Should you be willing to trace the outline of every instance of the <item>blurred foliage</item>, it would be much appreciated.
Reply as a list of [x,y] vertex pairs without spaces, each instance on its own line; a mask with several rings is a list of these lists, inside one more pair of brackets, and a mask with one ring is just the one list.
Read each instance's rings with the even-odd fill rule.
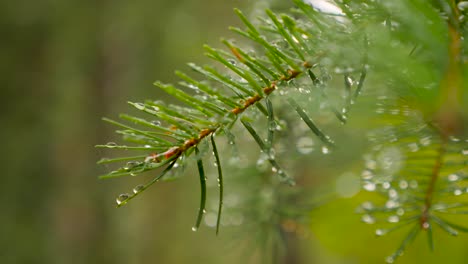
[[[347,132],[333,131],[335,138],[347,142],[346,146],[324,157],[317,149],[319,145],[310,145],[307,128],[298,121],[285,124],[295,129],[281,136],[293,143],[278,147],[298,149],[293,168],[300,187],[293,190],[283,186],[274,186],[277,190],[271,191],[270,173],[261,163],[233,169],[226,173],[225,220],[218,237],[212,229],[217,200],[208,200],[204,226],[196,233],[190,231],[198,205],[198,177],[195,166],[189,166],[177,184],[160,183],[127,207],[114,209],[114,199],[122,190],[142,182],[134,177],[123,181],[98,181],[95,176],[104,173],[105,169],[98,171],[94,162],[109,152],[91,149],[93,145],[113,140],[112,128],[102,123],[100,117],[128,111],[125,102],[143,98],[164,99],[164,95],[151,85],[155,79],[174,81],[173,71],[188,61],[204,62],[202,43],[216,44],[219,36],[231,37],[226,26],[240,24],[232,11],[234,5],[254,15],[267,6],[281,11],[290,8],[291,3],[262,1],[139,1],[28,1],[0,2],[0,34],[1,81],[5,100],[0,116],[3,124],[0,134],[5,142],[0,161],[5,171],[1,183],[2,212],[0,219],[0,263],[135,263],[150,262],[173,263],[255,263],[272,262],[260,246],[279,238],[260,236],[254,234],[281,234],[289,247],[285,249],[271,248],[267,250],[284,250],[289,263],[379,263],[403,239],[404,233],[392,233],[387,239],[374,239],[375,227],[360,224],[360,217],[354,214],[356,208],[364,202],[374,198],[373,193],[361,192],[352,199],[343,199],[356,194],[338,184],[347,185],[359,176],[347,172],[360,170],[360,158],[365,152],[366,144],[360,136],[362,125],[367,123],[366,107],[353,109],[356,118],[349,120]],[[381,73],[404,64],[416,70],[416,81],[438,82],[446,62],[442,60],[446,43],[444,39],[431,39],[431,36],[445,36],[445,31],[436,24],[428,30],[443,34],[415,34],[424,47],[438,52],[421,54],[415,64],[408,64],[407,57],[399,57],[399,50],[406,50],[412,43],[400,43],[387,53],[370,53],[370,58],[376,61],[389,61],[376,71]],[[452,239],[435,228],[435,253],[427,251],[427,239],[420,235],[400,263],[465,263],[467,237]],[[277,204],[297,203],[305,208],[307,215],[283,212],[290,220],[279,222],[269,216],[276,211],[272,204],[260,204],[274,198],[276,193],[286,193],[291,199]],[[395,19],[411,32],[428,16],[434,19],[434,12],[414,4],[413,9],[398,7],[403,12],[395,14]],[[222,151],[241,154],[239,160],[226,158],[222,164],[242,164],[259,160],[258,146],[238,140],[235,148],[227,148]],[[401,84],[414,77],[403,70],[391,80],[401,80],[390,87],[407,91]],[[374,76],[369,95],[385,86],[381,76]],[[214,168],[208,169],[208,191],[216,192]],[[434,96],[427,92],[424,105],[430,113]],[[384,45],[387,36],[382,32],[373,38],[380,40],[376,45]],[[361,104],[373,104],[364,97]],[[248,136],[245,131],[239,130],[240,137]],[[328,122],[329,116],[322,116],[324,124]],[[244,215],[243,207],[253,211]],[[400,16],[412,21],[398,20]]]

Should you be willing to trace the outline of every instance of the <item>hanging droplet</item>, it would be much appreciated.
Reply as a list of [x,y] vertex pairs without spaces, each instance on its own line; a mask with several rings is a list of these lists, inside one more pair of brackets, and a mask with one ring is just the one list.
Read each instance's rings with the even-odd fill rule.
[[372,171],[370,170],[364,170],[361,174],[362,179],[367,180],[374,178],[372,177],[374,176]]
[[459,176],[455,174],[451,174],[448,176],[448,180],[452,182],[454,182],[458,180],[459,180]]
[[373,209],[374,207],[373,203],[368,201],[366,202],[364,202],[361,206],[363,209],[368,211]]
[[399,183],[400,190],[401,189],[407,189],[408,187],[408,182],[404,180],[401,180]]
[[422,138],[420,140],[421,145],[426,146],[430,145],[431,143],[431,137],[429,136]]
[[397,215],[401,216],[404,215],[405,211],[403,208],[398,208],[396,212],[397,214]]
[[454,195],[456,195],[457,196],[462,194],[462,190],[461,189],[458,189],[454,190]]
[[128,194],[120,194],[116,199],[116,203],[119,205],[123,204],[129,199],[130,195]]
[[415,180],[411,180],[409,184],[409,187],[413,189],[419,188],[418,187],[418,182]]
[[415,152],[419,150],[418,144],[416,143],[412,143],[408,144],[408,147],[411,152]]
[[371,192],[376,190],[376,184],[372,182],[367,182],[363,185],[363,189],[367,191],[370,191]]
[[468,8],[468,1],[462,1],[457,4],[458,9],[463,11],[464,10]]
[[394,263],[395,259],[395,257],[391,256],[390,256],[385,259],[386,263],[390,263],[388,264]]
[[378,236],[382,236],[386,234],[387,234],[388,231],[384,229],[376,229],[375,233],[377,237]]
[[153,125],[157,126],[161,126],[161,121],[157,120],[155,120],[151,122]]
[[392,185],[388,182],[384,182],[383,181],[382,186],[384,189],[389,189],[391,186]]
[[375,218],[372,216],[368,214],[366,214],[361,217],[361,221],[368,224],[372,224],[375,223]]
[[395,223],[399,222],[399,217],[396,215],[391,215],[393,216],[389,216],[387,220],[387,221],[391,223]]
[[307,154],[311,153],[314,149],[314,141],[309,137],[302,137],[297,140],[296,145],[297,151],[302,154]]
[[133,188],[133,193],[137,194],[138,193],[145,189],[144,185],[138,185]]
[[398,192],[394,189],[390,189],[388,193],[389,197],[393,199],[397,198],[398,196]]
[[193,226],[191,230],[195,232],[199,229],[198,228],[194,226],[194,228]]
[[323,154],[329,154],[330,153],[330,149],[328,147],[324,146],[323,146],[321,150]]

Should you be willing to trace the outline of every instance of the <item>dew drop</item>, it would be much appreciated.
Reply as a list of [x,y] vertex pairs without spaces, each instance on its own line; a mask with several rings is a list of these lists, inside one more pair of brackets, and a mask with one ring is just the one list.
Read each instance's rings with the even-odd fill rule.
[[375,223],[375,218],[372,216],[368,214],[366,214],[361,217],[361,221],[368,224],[372,224]]
[[130,197],[129,194],[121,194],[116,198],[116,202],[119,206],[120,205],[126,202],[129,198]]
[[323,146],[321,150],[323,154],[329,154],[330,152],[329,148],[325,146]]
[[468,8],[468,1],[462,1],[457,4],[458,9],[462,10],[462,11]]
[[389,197],[393,199],[397,198],[398,196],[398,194],[396,190],[394,189],[390,189],[388,193]]
[[314,141],[309,137],[302,137],[297,140],[296,145],[297,151],[302,154],[307,154],[311,153],[314,149]]
[[408,147],[411,152],[415,152],[419,150],[418,144],[416,143],[412,143],[408,144]]
[[411,180],[409,184],[409,187],[413,189],[419,188],[418,187],[418,182],[415,180]]
[[391,223],[395,223],[399,222],[399,217],[396,215],[391,215],[393,216],[389,216],[387,220],[387,221]]
[[216,214],[212,213],[208,213],[204,218],[205,224],[210,227],[215,227],[217,222],[217,218]]
[[195,227],[193,227],[190,229],[195,232],[199,229],[198,228],[194,226]]
[[376,190],[376,184],[372,182],[367,182],[363,185],[363,189],[367,191],[370,191],[371,192]]
[[468,155],[468,149],[464,149],[463,151],[462,149],[462,155]]
[[397,208],[399,205],[399,203],[393,200],[388,200],[385,205],[385,207],[390,209]]
[[458,180],[459,180],[459,176],[455,174],[451,174],[448,176],[448,180],[452,182],[454,182]]
[[385,259],[386,263],[390,263],[388,264],[394,263],[395,259],[393,256],[390,256]]
[[430,145],[431,143],[431,137],[429,136],[422,138],[420,140],[421,145],[426,146]]
[[366,180],[371,179],[372,179],[374,175],[373,175],[372,171],[368,170],[364,170],[361,175],[362,179]]
[[427,230],[427,228],[428,230],[430,226],[429,222],[424,222],[422,225],[423,229]]
[[138,185],[133,188],[133,193],[137,194],[138,193],[142,191],[143,189],[144,191],[144,185]]
[[161,121],[157,120],[155,120],[151,122],[153,125],[157,126],[161,126]]
[[399,208],[400,209],[397,209],[396,213],[398,213],[396,214],[400,216],[404,215],[405,211],[403,208]]
[[457,190],[454,190],[454,195],[456,195],[457,196],[462,194],[462,190],[459,189],[455,189]]
[[134,104],[137,109],[141,110],[145,110],[145,108],[146,108],[144,104],[140,103],[136,103]]
[[117,144],[114,142],[109,142],[105,145],[109,148],[113,148],[117,147]]
[[364,202],[361,206],[363,209],[368,210],[372,210],[374,207],[373,203],[368,201],[366,202]]
[[387,232],[387,230],[381,229],[376,229],[375,234],[378,236],[382,236],[386,234]]
[[388,182],[384,182],[383,181],[382,186],[384,189],[389,189],[391,186],[392,185]]
[[377,163],[376,161],[372,159],[368,159],[367,161],[366,159],[365,165],[367,169],[374,170],[376,169]]
[[408,182],[404,180],[401,180],[399,183],[399,184],[400,189],[404,189],[403,190],[408,188]]

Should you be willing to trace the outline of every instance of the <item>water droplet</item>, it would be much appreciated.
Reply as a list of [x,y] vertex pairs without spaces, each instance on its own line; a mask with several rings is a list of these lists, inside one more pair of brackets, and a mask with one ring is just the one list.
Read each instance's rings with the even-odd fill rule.
[[408,144],[408,147],[411,152],[415,152],[419,150],[418,144],[416,143],[412,143]]
[[448,180],[452,182],[454,182],[458,180],[459,180],[459,176],[455,174],[451,174],[448,176]]
[[375,160],[369,159],[370,160],[366,160],[365,164],[366,168],[371,170],[375,170],[377,166],[377,162]]
[[418,187],[418,182],[415,180],[411,180],[409,184],[409,187],[413,189],[419,188]]
[[396,214],[400,216],[404,215],[405,212],[403,208],[398,208],[396,213],[398,213]]
[[389,190],[388,194],[390,198],[394,199],[398,197],[398,192],[394,189],[390,189],[392,190]]
[[395,223],[399,222],[399,217],[396,215],[391,215],[393,216],[389,216],[387,220],[387,221],[391,223]]
[[366,214],[361,217],[361,221],[368,224],[372,224],[375,223],[375,218],[372,216],[368,214]]
[[321,150],[323,154],[329,154],[330,152],[329,148],[325,146],[324,147],[323,145]]
[[393,256],[390,256],[385,259],[386,263],[390,263],[388,264],[394,263],[395,259]]
[[370,170],[364,170],[361,175],[362,179],[367,180],[374,178],[372,177],[374,176],[372,171]]
[[309,137],[302,137],[297,140],[296,145],[297,151],[302,154],[307,154],[311,153],[314,149],[314,141]]
[[404,180],[401,180],[399,183],[400,190],[401,189],[407,189],[408,187],[408,182]]
[[137,194],[138,193],[142,191],[143,189],[144,191],[144,185],[138,185],[133,188],[133,193]]
[[391,186],[392,185],[388,182],[384,182],[383,181],[382,186],[384,189],[389,189]]
[[468,8],[468,1],[462,1],[457,4],[458,9],[463,11],[464,10]]
[[393,200],[388,200],[385,205],[385,207],[390,209],[397,208],[399,205],[399,203]]
[[343,197],[347,198],[352,197],[358,193],[360,189],[360,183],[359,179],[355,174],[351,173],[345,173],[343,174],[337,178],[335,187],[337,194]]
[[464,149],[463,151],[462,149],[462,155],[468,155],[468,149]]
[[228,62],[232,64],[232,65],[236,65],[236,61],[232,59],[228,59]]
[[128,194],[120,194],[116,199],[116,203],[119,205],[123,204],[129,199],[130,195]]
[[195,227],[193,227],[190,229],[195,232],[199,229],[198,228],[194,226]]
[[207,212],[206,209],[204,209],[201,211],[205,214]]
[[113,148],[117,147],[117,144],[114,142],[109,142],[105,145],[109,148]]
[[146,106],[144,104],[140,103],[135,103],[134,105],[137,109],[141,110],[145,110],[146,108]]
[[363,209],[368,210],[372,210],[374,207],[373,203],[368,201],[366,202],[364,202],[361,206]]
[[422,224],[423,229],[427,230],[427,228],[428,230],[430,226],[429,221],[428,223],[427,221]]
[[461,189],[458,189],[454,190],[454,195],[456,195],[457,196],[462,194],[462,190]]
[[376,190],[376,184],[372,182],[367,182],[363,185],[363,189],[367,190],[365,191],[369,191],[371,192]]
[[386,234],[387,234],[388,231],[384,229],[376,229],[375,234],[378,236],[382,236]]
[[421,145],[426,146],[430,145],[431,143],[431,137],[429,136],[422,138],[420,140]]
[[216,214],[212,213],[208,213],[204,218],[204,220],[205,224],[209,227],[215,227],[217,222],[217,218]]
[[161,126],[161,121],[157,120],[155,120],[151,122],[153,125],[157,126]]

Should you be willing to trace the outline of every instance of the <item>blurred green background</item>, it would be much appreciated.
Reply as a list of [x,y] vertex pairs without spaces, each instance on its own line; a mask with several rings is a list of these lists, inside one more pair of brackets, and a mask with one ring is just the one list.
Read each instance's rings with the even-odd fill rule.
[[[202,44],[209,43],[217,46],[219,36],[232,37],[226,26],[240,24],[232,11],[233,7],[239,7],[248,13],[269,5],[279,9],[289,7],[289,2],[272,3],[268,1],[238,0],[229,1],[209,0],[197,1],[139,0],[127,1],[18,0],[0,2],[0,81],[3,97],[0,135],[4,142],[0,158],[3,171],[1,178],[0,249],[0,263],[114,263],[261,263],[258,257],[246,253],[245,247],[253,247],[239,239],[243,227],[224,227],[217,238],[213,228],[204,227],[198,232],[191,231],[198,206],[198,190],[196,177],[186,177],[176,182],[158,184],[128,206],[116,210],[114,198],[120,193],[141,182],[137,179],[98,180],[97,176],[107,170],[95,164],[106,152],[93,148],[94,145],[118,140],[113,128],[100,120],[103,116],[114,118],[120,113],[130,111],[125,101],[138,101],[148,98],[157,99],[163,96],[152,84],[154,80],[175,81],[173,71],[190,61],[204,63]],[[302,238],[294,243],[296,258],[291,258],[290,263],[378,263],[395,248],[401,236],[395,235],[390,239],[375,240],[372,234],[374,229],[359,223],[359,217],[352,213],[360,201],[338,200],[313,212],[308,239]],[[440,263],[450,255],[449,263],[465,263],[467,239],[447,240],[445,234],[435,234],[443,238],[435,243],[438,251],[429,254],[423,238],[419,238],[401,263]],[[321,174],[307,171],[303,174]]]

